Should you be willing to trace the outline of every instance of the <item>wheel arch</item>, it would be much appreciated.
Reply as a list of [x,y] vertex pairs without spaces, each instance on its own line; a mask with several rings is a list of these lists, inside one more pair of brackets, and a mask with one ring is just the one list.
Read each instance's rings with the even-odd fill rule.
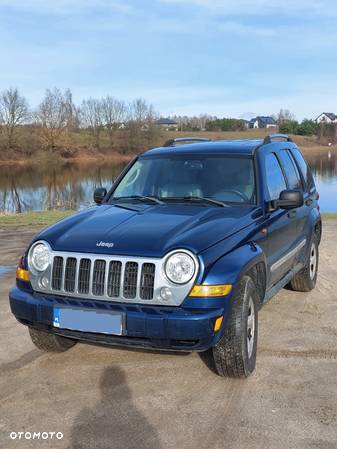
[[251,242],[240,247],[227,254],[218,260],[211,268],[208,272],[203,281],[204,284],[214,285],[217,284],[233,284],[234,290],[243,276],[246,275],[250,276],[255,284],[259,295],[260,303],[262,304],[265,294],[267,281],[266,258],[262,248],[256,244]]

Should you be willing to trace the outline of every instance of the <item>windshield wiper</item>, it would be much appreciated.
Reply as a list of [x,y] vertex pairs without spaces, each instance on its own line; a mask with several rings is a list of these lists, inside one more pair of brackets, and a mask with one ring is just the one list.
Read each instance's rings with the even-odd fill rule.
[[165,197],[161,199],[166,200],[174,200],[193,201],[197,201],[202,202],[200,201],[206,202],[211,204],[216,205],[220,207],[228,207],[228,205],[220,201],[205,197],[193,196],[187,196],[183,197]]
[[133,196],[114,197],[113,196],[112,200],[132,200],[147,201],[151,201],[157,204],[165,204],[165,203],[156,197],[150,196],[132,195]]

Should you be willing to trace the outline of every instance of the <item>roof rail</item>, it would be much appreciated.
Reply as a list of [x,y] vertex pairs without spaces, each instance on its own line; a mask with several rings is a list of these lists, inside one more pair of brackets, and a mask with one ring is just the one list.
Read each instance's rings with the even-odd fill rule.
[[208,138],[194,137],[187,137],[185,138],[181,138],[171,139],[165,142],[163,146],[166,147],[173,147],[180,144],[197,143],[197,142],[201,143],[204,142],[208,142],[212,140]]
[[292,142],[292,140],[288,135],[284,134],[273,134],[266,136],[263,141],[263,145],[269,144],[273,142],[271,141],[274,139],[281,139],[281,138],[285,139],[289,142]]

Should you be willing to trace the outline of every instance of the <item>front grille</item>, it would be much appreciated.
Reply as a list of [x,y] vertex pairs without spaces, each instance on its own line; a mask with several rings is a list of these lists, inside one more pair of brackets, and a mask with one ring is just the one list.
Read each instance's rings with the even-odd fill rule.
[[76,272],[77,261],[74,257],[69,257],[66,262],[65,274],[64,279],[64,290],[67,292],[75,292]]
[[89,259],[81,259],[80,261],[78,279],[78,292],[84,294],[89,294],[90,280],[91,260]]
[[144,263],[142,266],[141,278],[140,289],[140,295],[141,299],[147,300],[152,298],[153,296],[154,283],[155,273],[155,268],[154,264],[150,263]]
[[117,297],[120,295],[121,277],[122,263],[119,261],[111,261],[109,266],[108,283],[108,288],[107,293],[109,297]]
[[104,294],[105,276],[105,270],[106,264],[104,260],[96,260],[94,263],[93,277],[92,288],[92,293],[97,296],[101,296]]
[[55,255],[54,259],[52,275],[52,289],[55,290],[61,290],[62,286],[63,270],[63,258]]
[[137,287],[138,268],[138,264],[135,262],[127,262],[125,268],[124,280],[124,284],[123,289],[124,297],[128,299],[132,299],[136,297]]
[[152,300],[154,296],[155,270],[155,264],[147,262],[142,263],[133,261],[107,260],[107,258],[69,257],[54,256],[52,271],[51,288],[56,292],[64,292],[76,295],[83,295],[101,297],[105,299],[113,298],[130,299],[134,299],[138,297],[143,300]]

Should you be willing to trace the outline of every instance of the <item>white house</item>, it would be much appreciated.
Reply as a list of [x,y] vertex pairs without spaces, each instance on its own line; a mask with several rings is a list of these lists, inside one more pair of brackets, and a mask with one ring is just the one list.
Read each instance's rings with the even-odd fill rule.
[[333,113],[324,112],[318,116],[314,121],[317,123],[337,123],[337,115]]

